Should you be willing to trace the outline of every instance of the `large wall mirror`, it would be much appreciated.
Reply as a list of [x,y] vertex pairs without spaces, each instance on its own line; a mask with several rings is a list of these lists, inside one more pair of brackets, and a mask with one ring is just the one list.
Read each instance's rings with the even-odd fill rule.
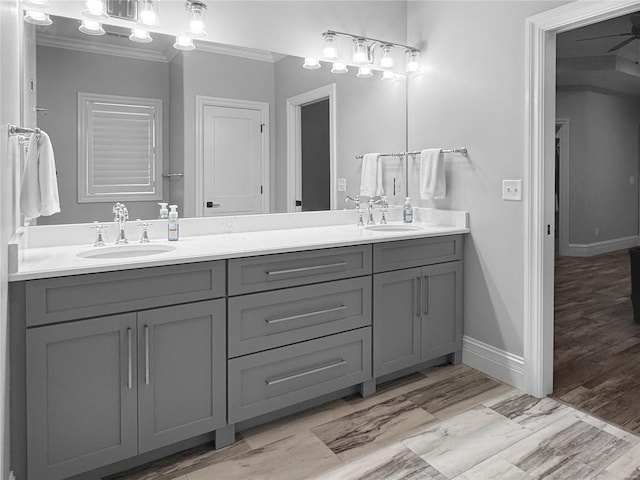
[[[106,35],[92,36],[78,32],[79,20],[53,16],[53,25],[34,27],[32,48],[26,48],[25,72],[34,74],[33,92],[27,92],[27,104],[40,107],[36,122],[51,138],[55,152],[62,212],[36,221],[39,225],[112,220],[111,205],[116,201],[126,202],[132,218],[157,219],[159,202],[177,203],[182,216],[228,215],[345,208],[343,197],[359,193],[361,161],[355,156],[371,152],[394,152],[406,150],[406,80],[402,77],[393,82],[381,82],[379,73],[372,78],[356,78],[355,68],[344,74],[332,74],[328,63],[318,70],[303,70],[301,57],[198,41],[194,51],[176,51],[173,36],[151,33],[154,42],[142,44],[129,41],[130,30],[105,24]],[[391,157],[384,162],[385,192],[392,203],[401,204],[405,189],[402,160]]]

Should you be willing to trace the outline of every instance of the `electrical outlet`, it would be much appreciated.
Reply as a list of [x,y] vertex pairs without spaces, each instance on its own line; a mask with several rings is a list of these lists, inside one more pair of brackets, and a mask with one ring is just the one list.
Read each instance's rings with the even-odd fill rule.
[[502,200],[518,201],[522,201],[522,180],[503,180],[502,191]]
[[595,231],[595,236],[599,236],[599,227],[595,227],[594,233]]
[[346,184],[346,178],[338,178],[337,181],[337,187],[339,192],[345,192],[347,191]]

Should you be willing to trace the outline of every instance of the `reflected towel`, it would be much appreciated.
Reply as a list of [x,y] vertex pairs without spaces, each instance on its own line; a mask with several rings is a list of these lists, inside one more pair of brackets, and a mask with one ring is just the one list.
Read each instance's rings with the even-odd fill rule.
[[368,153],[363,156],[361,171],[361,178],[360,195],[370,197],[383,195],[384,191],[382,185],[382,166],[379,153]]
[[426,149],[421,152],[420,158],[419,181],[420,198],[424,200],[440,199],[444,199],[446,195],[446,186],[444,162],[444,157],[442,153],[442,149]]
[[33,133],[30,138],[26,162],[22,178],[20,205],[23,215],[28,218],[36,218],[40,216],[50,216],[60,211],[58,188],[54,154],[50,137],[42,130],[39,135]]

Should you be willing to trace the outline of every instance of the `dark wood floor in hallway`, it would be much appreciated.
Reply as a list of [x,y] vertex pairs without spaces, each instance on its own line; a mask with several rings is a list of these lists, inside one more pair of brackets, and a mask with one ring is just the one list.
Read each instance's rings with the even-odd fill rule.
[[640,323],[634,323],[630,294],[631,289],[629,253],[627,249],[590,257],[560,257],[556,258],[555,283],[555,315],[554,390],[553,397],[633,432],[640,433]]

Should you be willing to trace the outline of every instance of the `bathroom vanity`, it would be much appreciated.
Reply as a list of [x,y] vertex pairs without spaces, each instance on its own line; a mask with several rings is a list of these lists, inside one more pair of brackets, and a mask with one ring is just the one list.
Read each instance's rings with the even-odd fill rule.
[[[12,365],[12,402],[24,401],[25,409],[11,407],[15,431],[26,426],[25,451],[14,452],[12,464],[26,463],[29,480],[60,480],[214,431],[217,449],[235,442],[235,424],[358,385],[363,396],[374,392],[376,379],[446,355],[459,363],[462,344],[462,245],[467,226],[425,225],[417,231],[370,232],[350,224],[310,230],[305,238],[300,228],[282,234],[297,239],[277,248],[274,231],[219,234],[197,240],[211,245],[209,253],[187,254],[189,238],[180,252],[156,254],[154,260],[118,262],[94,259],[79,272],[71,266],[39,271],[31,264],[12,274],[11,293]],[[217,240],[236,246],[236,252],[215,250]],[[72,254],[84,247],[66,247]],[[263,245],[250,250],[249,243]]]

